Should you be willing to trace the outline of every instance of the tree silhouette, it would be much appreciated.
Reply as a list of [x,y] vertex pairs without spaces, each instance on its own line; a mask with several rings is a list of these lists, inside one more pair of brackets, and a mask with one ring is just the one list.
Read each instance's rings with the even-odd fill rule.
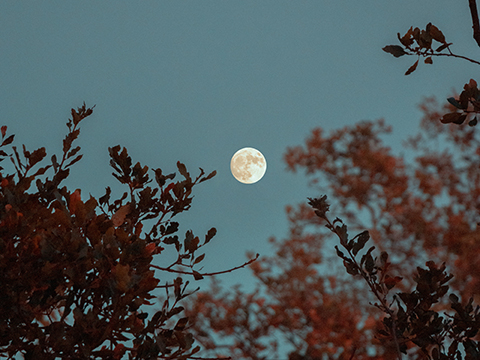
[[[215,228],[210,229],[202,241],[189,230],[181,241],[178,235],[179,223],[172,218],[191,207],[193,187],[215,176],[215,171],[206,176],[201,168],[199,175],[192,179],[184,164],[177,162],[178,171],[183,179],[174,182],[175,174],[163,174],[162,169],[154,169],[155,186],[150,186],[148,167],[133,163],[125,148],[115,146],[109,149],[114,177],[128,189],[121,197],[115,199],[109,186],[100,198],[82,199],[80,188],[72,192],[61,184],[69,175],[71,167],[81,159],[80,146],[72,146],[79,133],[79,123],[93,112],[84,103],[78,110],[72,109],[61,157],[52,156],[50,165],[39,167],[47,154],[44,147],[31,152],[23,146],[23,159],[16,146],[11,146],[15,135],[6,136],[6,126],[1,127],[0,160],[11,159],[15,171],[9,175],[0,167],[0,355],[11,359],[20,353],[26,359],[157,359],[188,359],[199,351],[189,330],[189,318],[183,314],[182,300],[191,294],[181,274],[196,279],[229,271],[233,269],[207,274],[199,273],[196,268],[206,255],[200,252],[216,233]],[[147,312],[148,306],[155,304],[156,290],[164,291],[162,307],[151,316]],[[167,265],[161,255],[174,251],[176,259]],[[171,281],[166,281],[165,272],[177,274]],[[161,260],[162,266],[153,265],[153,259]],[[163,274],[161,282],[157,273]]]
[[[335,215],[346,219],[346,223],[337,217],[333,221],[327,216],[330,206],[326,196],[309,199],[309,203],[286,207],[290,230],[285,240],[271,239],[275,255],[262,257],[250,267],[258,283],[254,291],[247,292],[238,287],[228,290],[215,281],[210,291],[197,293],[187,312],[194,320],[195,337],[204,345],[207,354],[228,355],[248,359],[287,359],[293,360],[334,359],[401,359],[405,353],[412,359],[480,359],[479,331],[480,327],[480,306],[474,305],[480,298],[480,246],[478,229],[480,202],[480,139],[474,129],[480,109],[480,92],[475,81],[470,79],[460,95],[449,98],[447,103],[440,105],[432,98],[424,99],[419,107],[423,113],[419,132],[405,141],[406,154],[395,154],[384,139],[392,129],[382,120],[361,122],[326,134],[321,128],[314,129],[303,145],[287,149],[285,161],[290,171],[305,170],[315,194],[328,194]],[[434,56],[446,56],[479,62],[453,53],[442,32],[431,23],[423,30],[412,28],[403,36],[397,35],[402,45],[389,45],[383,49],[395,56],[416,55],[430,65]],[[480,39],[476,7],[472,14],[476,41]],[[410,75],[418,66],[418,59],[405,74]],[[352,237],[348,235],[347,224],[358,234]],[[348,276],[339,271],[339,264],[345,269]],[[472,10],[476,1],[469,1]]]

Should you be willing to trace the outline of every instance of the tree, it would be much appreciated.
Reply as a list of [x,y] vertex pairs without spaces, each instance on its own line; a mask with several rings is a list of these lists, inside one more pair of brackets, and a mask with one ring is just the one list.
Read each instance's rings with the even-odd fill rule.
[[[447,103],[441,106],[432,98],[425,99],[420,106],[423,114],[418,135],[410,137],[405,144],[409,152],[405,155],[394,154],[384,139],[391,130],[383,120],[362,122],[326,134],[321,128],[314,129],[303,145],[287,149],[285,160],[290,171],[306,170],[314,194],[327,194],[332,200],[334,216],[344,217],[358,235],[349,237],[345,223],[338,218],[332,221],[326,214],[330,206],[325,197],[312,198],[309,203],[286,207],[290,230],[286,240],[271,239],[276,254],[262,258],[250,267],[258,281],[256,289],[250,293],[238,289],[224,290],[216,282],[210,291],[198,293],[187,311],[194,318],[196,337],[213,354],[232,354],[239,358],[258,359],[285,359],[280,354],[289,351],[289,359],[396,359],[407,353],[411,359],[476,359],[480,357],[479,333],[480,327],[480,307],[473,304],[480,299],[480,246],[478,229],[480,202],[480,140],[474,129],[480,109],[480,92],[475,81],[470,79],[460,95],[449,98]],[[411,28],[404,36],[398,36],[402,46],[390,45],[383,49],[395,56],[411,55],[424,56],[426,64],[431,64],[433,56],[448,56],[478,62],[452,53],[443,33],[431,23],[423,30]],[[480,30],[476,9],[472,13],[476,40],[480,45]],[[353,282],[338,271],[338,258],[349,276],[355,276]],[[418,58],[405,75],[411,74],[418,66]],[[334,242],[340,240],[341,249],[337,246],[333,254]],[[436,49],[431,46],[434,40],[440,44]],[[337,239],[331,239],[324,225]],[[364,249],[369,240],[375,245]],[[476,1],[469,1],[471,10]]]
[[[23,158],[16,146],[11,146],[15,135],[6,136],[7,126],[1,127],[0,161],[10,158],[15,170],[10,174],[0,167],[0,355],[12,359],[19,353],[26,359],[120,359],[128,355],[128,359],[190,359],[199,350],[188,327],[189,319],[183,315],[182,300],[191,294],[187,289],[188,282],[181,275],[187,275],[195,280],[216,273],[202,274],[195,269],[206,255],[199,253],[217,232],[212,227],[202,241],[189,230],[181,242],[178,235],[179,223],[172,218],[191,207],[193,187],[215,176],[215,170],[207,176],[201,168],[199,175],[192,179],[184,164],[177,162],[178,171],[183,179],[174,182],[175,173],[164,174],[161,169],[154,169],[155,187],[150,186],[148,167],[133,163],[125,148],[115,146],[109,149],[114,178],[129,189],[120,197],[114,200],[110,186],[100,198],[82,199],[80,189],[71,191],[61,184],[69,175],[71,167],[81,159],[80,146],[72,146],[79,134],[79,123],[93,113],[84,103],[80,109],[72,109],[61,157],[52,156],[50,165],[39,167],[47,154],[44,147],[31,152],[23,146]],[[162,307],[151,316],[147,313],[148,305],[153,305],[157,289],[164,291]],[[153,265],[153,259],[161,259],[168,251],[177,253],[172,264]],[[167,272],[175,274],[171,281],[160,281],[156,270],[163,274]]]

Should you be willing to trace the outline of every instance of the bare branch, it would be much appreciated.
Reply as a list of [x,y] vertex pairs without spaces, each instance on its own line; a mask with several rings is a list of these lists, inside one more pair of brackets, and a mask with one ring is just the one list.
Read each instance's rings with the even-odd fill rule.
[[[204,277],[205,276],[213,276],[226,273],[231,272],[238,269],[243,268],[249,265],[258,259],[259,255],[260,254],[256,254],[255,258],[253,258],[249,260],[243,264],[236,267],[230,269],[217,272],[209,273],[198,273],[197,276],[200,275]],[[160,270],[174,273],[181,274],[196,276],[197,275],[193,272],[185,271],[169,268],[160,267],[152,264],[151,267]]]

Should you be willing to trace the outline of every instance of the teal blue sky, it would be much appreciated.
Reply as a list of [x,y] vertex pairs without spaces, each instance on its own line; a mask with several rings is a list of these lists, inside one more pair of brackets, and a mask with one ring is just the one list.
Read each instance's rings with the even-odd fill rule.
[[[49,156],[60,151],[71,107],[96,105],[94,115],[83,123],[79,142],[85,155],[74,169],[67,184],[71,189],[82,188],[82,196],[101,196],[108,185],[119,191],[108,164],[108,148],[118,144],[127,147],[134,161],[169,172],[175,171],[177,159],[186,164],[193,176],[201,166],[206,172],[217,170],[218,176],[197,188],[191,211],[179,217],[183,232],[189,229],[202,236],[213,225],[219,231],[207,252],[204,271],[221,270],[244,262],[247,249],[267,255],[272,253],[267,241],[270,236],[284,237],[287,231],[285,205],[298,203],[315,194],[309,189],[305,175],[287,173],[282,158],[287,147],[301,144],[314,126],[333,129],[367,119],[385,118],[395,131],[388,140],[397,151],[401,151],[401,140],[416,132],[420,116],[417,106],[425,95],[443,99],[462,87],[476,71],[470,63],[444,58],[435,58],[433,65],[421,65],[412,75],[404,76],[404,72],[416,59],[409,57],[396,59],[380,50],[383,46],[397,43],[396,32],[405,33],[410,26],[424,27],[429,21],[441,28],[456,53],[476,57],[479,50],[473,40],[467,1],[428,0],[296,1],[156,1],[1,1],[0,6],[0,98],[2,106],[0,122],[16,135],[16,145],[25,143],[30,150],[46,145]],[[258,148],[265,156],[269,165],[265,177],[255,185],[244,185],[234,180],[229,169],[230,158],[239,149],[248,146]],[[248,284],[252,281],[245,270],[223,276],[224,281]]]

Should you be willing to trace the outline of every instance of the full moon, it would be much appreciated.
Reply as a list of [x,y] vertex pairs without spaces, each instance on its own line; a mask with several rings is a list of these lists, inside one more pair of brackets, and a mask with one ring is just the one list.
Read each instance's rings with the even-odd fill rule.
[[252,184],[258,182],[265,174],[267,165],[265,158],[261,152],[251,147],[246,147],[237,151],[233,156],[230,164],[232,175],[239,181],[246,184]]

